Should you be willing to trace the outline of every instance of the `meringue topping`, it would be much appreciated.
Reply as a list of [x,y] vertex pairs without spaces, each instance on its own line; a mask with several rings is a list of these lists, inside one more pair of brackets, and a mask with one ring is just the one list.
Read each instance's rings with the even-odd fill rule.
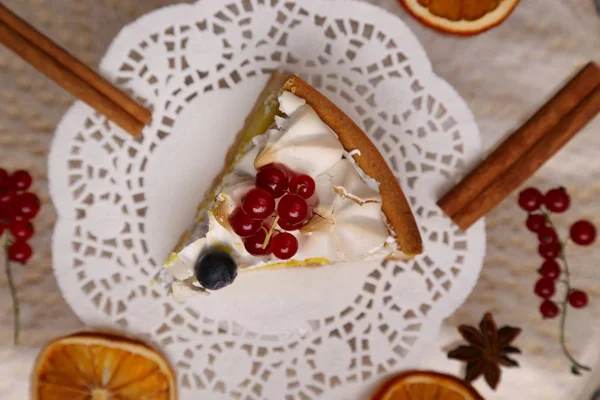
[[384,243],[389,234],[388,230],[382,217],[381,204],[381,196],[378,191],[372,188],[365,182],[361,178],[352,162],[347,159],[342,159],[327,171],[316,178],[317,191],[319,195],[319,203],[315,211],[319,218],[331,221],[331,224],[321,224],[322,228],[332,237],[343,260],[350,260],[361,259]]
[[[290,117],[280,122],[281,126],[276,130],[268,131],[269,139],[257,156],[254,162],[254,166],[257,170],[264,166],[274,163],[280,163],[296,172],[306,174],[313,177],[318,176],[342,158],[345,151],[333,130],[322,121],[311,106],[295,100],[297,96],[285,91],[280,98],[280,110]],[[291,114],[284,112],[293,110]]]
[[[203,290],[194,283],[194,262],[209,248],[217,246],[229,252],[237,263],[240,271],[256,269],[276,265],[304,265],[319,260],[331,263],[349,260],[384,258],[396,250],[396,239],[390,236],[386,218],[382,211],[378,183],[368,176],[356,165],[352,156],[342,146],[333,130],[322,121],[313,108],[302,99],[285,90],[279,97],[279,109],[287,117],[277,117],[273,126],[263,134],[254,138],[249,148],[237,161],[232,173],[225,177],[223,185],[209,210],[205,211],[204,224],[194,230],[194,238],[184,248],[165,263],[165,269],[170,272],[175,280],[172,287],[172,294],[177,301],[183,301]],[[294,171],[312,176],[316,184],[316,192],[311,201],[315,213],[310,221],[299,231],[290,232],[298,239],[299,249],[295,256],[283,262],[272,256],[253,256],[246,251],[242,239],[233,232],[228,222],[228,216],[241,202],[241,197],[253,187],[256,170],[271,163],[282,164]]]

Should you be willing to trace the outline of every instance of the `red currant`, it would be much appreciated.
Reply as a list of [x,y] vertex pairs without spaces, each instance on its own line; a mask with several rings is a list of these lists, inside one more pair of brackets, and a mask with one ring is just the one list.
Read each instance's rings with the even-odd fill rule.
[[26,240],[33,236],[34,232],[34,228],[32,224],[27,220],[14,220],[9,223],[9,228],[14,238],[18,240]]
[[4,221],[7,225],[10,221],[14,220],[17,216],[16,211],[12,205],[0,204],[0,221]]
[[281,198],[277,207],[277,211],[280,218],[293,225],[298,224],[305,220],[308,216],[309,211],[306,200],[299,195],[290,193]]
[[567,192],[566,189],[561,187],[553,189],[547,192],[544,197],[544,203],[547,208],[551,211],[557,213],[561,213],[565,211],[569,208],[570,204],[570,197]]
[[273,254],[279,259],[285,260],[293,257],[297,253],[298,249],[298,242],[296,238],[291,234],[287,232],[282,232],[272,237],[271,241]]
[[534,290],[535,294],[542,298],[548,299],[554,295],[555,291],[555,282],[551,279],[546,277],[542,277],[536,282]]
[[572,307],[577,308],[582,308],[588,305],[588,296],[586,292],[579,290],[572,290],[569,294],[569,302]]
[[15,192],[7,187],[5,186],[0,186],[0,204],[11,204],[15,197]]
[[545,259],[553,259],[557,258],[561,251],[561,247],[560,243],[556,242],[548,244],[542,243],[541,243],[538,248],[538,253]]
[[263,250],[263,244],[267,236],[267,231],[264,227],[253,235],[244,239],[244,245],[246,249],[251,255],[258,256],[268,255],[271,254],[272,243],[269,241]]
[[17,214],[27,219],[32,219],[36,216],[40,209],[40,202],[38,197],[35,194],[28,192],[17,195],[14,201],[14,206]]
[[8,256],[11,261],[17,262],[24,263],[31,258],[33,252],[30,246],[26,242],[21,240],[17,240],[9,246],[8,251]]
[[553,301],[549,300],[544,300],[540,306],[540,312],[545,319],[551,319],[556,317],[559,313],[559,309],[558,307]]
[[0,237],[2,236],[7,227],[7,225],[4,221],[0,219]]
[[527,219],[526,221],[526,225],[528,229],[532,232],[537,233],[541,230],[540,229],[546,225],[546,221],[544,216],[540,214],[530,214]]
[[7,171],[1,168],[0,169],[0,185],[4,185],[7,181],[8,177],[8,175]]
[[308,199],[314,194],[316,186],[315,182],[309,175],[300,174],[291,179],[289,186],[291,192],[299,195],[305,199]]
[[32,183],[32,179],[29,173],[24,170],[18,170],[11,174],[8,179],[9,187],[17,191],[25,191],[30,187]]
[[551,244],[557,242],[558,242],[558,236],[556,232],[553,228],[549,227],[545,227],[541,228],[538,234],[538,238],[541,244],[542,243],[547,244]]
[[229,223],[233,230],[238,236],[243,237],[248,237],[253,235],[258,232],[261,226],[261,221],[253,219],[249,215],[245,214],[241,207],[237,207],[229,216]]
[[518,202],[521,208],[526,211],[531,212],[537,210],[541,205],[544,199],[542,193],[538,189],[534,188],[528,188],[520,192]]
[[259,170],[256,176],[256,186],[269,192],[276,198],[283,196],[288,188],[289,180],[285,170],[279,166],[274,164],[269,164]]
[[543,277],[549,278],[553,280],[556,280],[560,274],[561,270],[559,265],[555,260],[551,259],[545,261],[544,262],[541,267],[538,271]]
[[586,220],[581,220],[573,224],[570,230],[570,236],[574,243],[579,245],[586,246],[591,244],[595,241],[597,233],[595,226],[590,222]]
[[242,201],[242,208],[247,215],[254,219],[263,220],[272,215],[275,209],[275,200],[272,194],[265,190],[260,188],[254,188],[245,195]]

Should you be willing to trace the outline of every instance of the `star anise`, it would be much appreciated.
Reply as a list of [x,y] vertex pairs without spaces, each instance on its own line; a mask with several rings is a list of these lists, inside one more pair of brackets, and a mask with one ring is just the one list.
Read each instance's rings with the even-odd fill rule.
[[501,377],[501,373],[500,366],[511,367],[518,367],[519,365],[517,361],[508,356],[511,354],[518,354],[522,352],[519,349],[509,344],[521,333],[521,329],[508,326],[504,326],[498,330],[491,314],[486,313],[479,325],[479,330],[475,327],[465,325],[461,325],[458,329],[463,338],[467,341],[469,345],[462,345],[453,350],[448,353],[448,358],[462,361],[467,363],[465,381],[471,382],[483,375],[487,383],[492,389],[496,389]]

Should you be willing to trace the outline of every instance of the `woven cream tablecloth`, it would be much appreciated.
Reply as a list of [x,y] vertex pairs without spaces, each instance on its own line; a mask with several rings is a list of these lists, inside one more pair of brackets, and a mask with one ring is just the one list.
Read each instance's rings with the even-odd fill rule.
[[[518,126],[572,73],[590,59],[600,60],[600,17],[596,14],[591,0],[525,0],[502,26],[486,34],[470,39],[447,37],[423,28],[408,16],[395,0],[370,0],[406,20],[424,45],[437,73],[451,83],[468,102],[479,124],[487,151]],[[0,399],[27,399],[27,380],[33,360],[41,345],[52,338],[81,328],[81,324],[62,298],[52,273],[50,246],[55,213],[49,200],[47,186],[47,155],[56,124],[74,99],[4,48],[0,48],[0,167],[11,169],[23,168],[31,171],[35,181],[34,188],[45,204],[36,222],[37,233],[33,241],[35,255],[27,267],[16,267],[15,272],[22,309],[22,345],[12,346],[12,309],[5,276],[0,273]],[[523,227],[524,216],[511,196],[487,217],[488,253],[479,283],[467,302],[446,322],[438,348],[433,348],[425,367],[447,369],[442,347],[459,339],[454,328],[461,323],[476,324],[486,310],[492,311],[498,321],[522,327],[524,332],[517,342],[525,354],[521,357],[523,368],[505,373],[502,388],[513,386],[526,399],[576,399],[588,399],[595,385],[600,386],[600,363],[593,374],[583,378],[571,378],[557,341],[557,321],[542,321],[538,312],[539,301],[532,292],[540,259],[536,253],[536,242]],[[178,1],[172,0],[1,0],[7,5],[88,64],[96,66],[113,38],[123,26],[152,9]],[[582,132],[528,182],[546,189],[554,185],[565,185],[572,192],[574,208],[558,221],[565,227],[576,218],[587,217],[600,226],[600,117]],[[572,251],[573,283],[588,290],[593,306],[571,314],[568,324],[570,343],[575,352],[591,363],[596,363],[598,354],[600,306],[600,245],[593,248]],[[570,388],[572,395],[556,391],[563,383]],[[505,389],[492,398],[509,398]]]

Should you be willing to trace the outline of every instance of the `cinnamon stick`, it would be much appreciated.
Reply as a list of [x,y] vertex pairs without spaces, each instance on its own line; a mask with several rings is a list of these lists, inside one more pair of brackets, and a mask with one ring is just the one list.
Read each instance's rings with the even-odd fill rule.
[[47,37],[41,33],[6,7],[0,4],[0,21],[4,22],[7,26],[27,40],[32,43],[82,79],[87,82],[98,91],[125,110],[144,125],[150,121],[151,117],[150,111],[141,106],[116,87],[103,78],[90,68],[78,60]]
[[454,222],[462,229],[466,229],[481,217],[486,214],[531,176],[579,131],[593,119],[600,111],[600,84],[586,97],[553,128],[536,143],[516,162],[510,168],[494,181],[453,217]]
[[456,186],[441,198],[438,203],[439,207],[449,216],[453,218],[465,207],[479,196],[491,184],[513,165],[524,156],[524,154],[548,132],[552,129],[600,84],[600,69],[595,63],[590,62],[519,129],[494,150],[480,165],[469,174]]
[[84,101],[128,132],[135,136],[139,136],[145,124],[141,122],[85,81],[34,44],[12,29],[5,23],[0,20],[0,41],[34,67],[57,83],[76,97]]

